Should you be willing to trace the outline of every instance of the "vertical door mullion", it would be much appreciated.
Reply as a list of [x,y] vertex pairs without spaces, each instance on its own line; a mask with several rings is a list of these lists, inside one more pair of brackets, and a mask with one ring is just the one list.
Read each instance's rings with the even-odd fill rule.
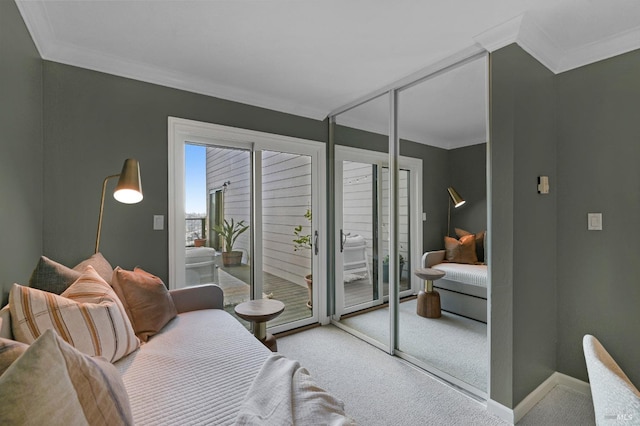
[[395,350],[398,346],[398,333],[399,285],[399,219],[398,215],[399,211],[398,205],[399,147],[398,128],[397,124],[398,112],[397,106],[398,94],[396,90],[390,90],[389,152],[389,254],[389,302],[390,314],[389,353],[393,355]]
[[251,223],[250,254],[251,258],[250,267],[251,299],[256,300],[262,298],[263,291],[262,266],[263,263],[262,232],[262,150],[252,149],[251,158],[251,171],[252,175],[251,180]]
[[344,207],[343,204],[343,193],[344,189],[343,180],[343,166],[344,160],[341,159],[336,161],[334,173],[336,182],[334,194],[335,198],[335,241],[337,242],[335,246],[335,290],[334,288],[335,302],[334,319],[338,321],[345,310],[344,276],[343,271],[343,254],[341,250],[342,240],[341,230],[343,230],[344,223],[343,218]]

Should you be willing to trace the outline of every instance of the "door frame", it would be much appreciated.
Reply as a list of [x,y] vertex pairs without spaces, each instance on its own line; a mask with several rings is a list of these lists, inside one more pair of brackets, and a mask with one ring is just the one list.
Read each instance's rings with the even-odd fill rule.
[[[381,288],[380,295],[377,301],[368,302],[344,309],[344,284],[339,285],[342,277],[342,256],[340,252],[340,229],[343,229],[342,216],[337,213],[343,211],[342,186],[342,167],[338,167],[339,162],[350,161],[374,164],[381,168],[389,166],[389,157],[387,153],[339,145],[335,145],[335,158],[336,164],[334,173],[336,178],[335,201],[336,220],[335,225],[336,237],[335,258],[335,313],[331,319],[339,322],[341,315],[370,307],[380,305],[389,300],[391,290],[385,297]],[[409,184],[410,216],[409,229],[411,236],[410,242],[411,264],[415,267],[420,264],[423,251],[423,239],[422,168],[423,160],[413,157],[399,156],[399,168],[409,171]],[[421,280],[409,271],[410,288],[402,292],[402,296],[418,292],[422,284]],[[382,280],[382,261],[377,262],[378,280]],[[381,211],[382,191],[378,185],[378,210]],[[382,247],[382,233],[379,228],[377,233],[378,247]]]
[[[275,333],[310,323],[329,321],[326,312],[327,301],[325,288],[326,278],[326,231],[326,216],[323,209],[326,204],[326,145],[322,142],[232,127],[168,116],[168,221],[169,289],[185,287],[185,260],[183,226],[185,218],[184,205],[185,196],[184,185],[184,143],[212,144],[224,147],[249,150],[252,154],[253,188],[261,187],[261,170],[261,155],[255,155],[265,150],[312,156],[312,208],[316,214],[312,215],[312,236],[317,230],[319,249],[317,255],[312,255],[314,280],[313,293],[314,303],[312,316],[306,319],[270,328]],[[261,241],[262,225],[261,194],[252,189],[251,211],[252,221],[251,226],[252,242]],[[254,271],[262,269],[262,245],[252,243],[252,266]],[[254,295],[262,292],[260,279],[256,277],[253,290]]]

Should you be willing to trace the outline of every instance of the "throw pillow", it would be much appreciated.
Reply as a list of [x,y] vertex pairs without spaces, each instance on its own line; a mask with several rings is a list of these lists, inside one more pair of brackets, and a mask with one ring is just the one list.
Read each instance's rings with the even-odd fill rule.
[[76,265],[73,269],[82,273],[85,271],[87,266],[92,266],[95,270],[100,276],[105,281],[110,284],[112,277],[113,272],[113,268],[100,252],[94,254],[89,258],[83,261]]
[[26,344],[9,339],[0,338],[0,375],[2,375],[7,369],[28,347]]
[[32,273],[29,282],[29,287],[57,294],[61,294],[71,284],[80,277],[81,273],[54,261],[44,256],[41,256],[36,267]]
[[157,333],[171,320],[178,314],[172,298],[165,285],[161,279],[137,267],[132,272],[117,267],[113,273],[112,286],[122,302],[136,334],[145,343],[149,337]]
[[137,349],[139,341],[134,332],[122,304],[113,290],[97,273],[92,267],[88,266],[84,274],[60,296],[50,293],[14,284],[10,292],[9,299],[13,333],[16,340],[29,344],[33,343],[46,329],[53,329],[64,340],[82,352],[92,356],[103,356],[113,362]]
[[46,330],[7,370],[0,378],[0,411],[4,424],[49,424],[53,423],[68,425],[133,425],[133,420],[129,400],[123,381],[117,369],[105,360],[84,355],[63,341],[51,330]]
[[474,235],[467,235],[460,238],[460,240],[446,236],[444,239],[446,254],[446,260],[450,262],[472,264],[479,262],[476,255],[476,244]]
[[[485,242],[486,230],[475,234],[476,248],[476,254],[479,262],[484,263],[485,261]],[[471,233],[465,230],[459,228],[455,228],[455,233],[459,238],[468,235],[472,235]]]
[[73,269],[52,260],[42,255],[36,267],[32,273],[29,282],[30,287],[57,294],[60,294],[68,288],[72,283],[76,281],[90,264],[108,284],[111,280],[113,268],[101,253],[97,253],[76,265]]

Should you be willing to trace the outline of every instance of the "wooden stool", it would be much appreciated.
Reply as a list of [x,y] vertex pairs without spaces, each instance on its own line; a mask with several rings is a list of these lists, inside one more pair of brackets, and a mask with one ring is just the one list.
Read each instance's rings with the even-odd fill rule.
[[417,298],[417,315],[428,318],[441,318],[441,313],[440,296],[438,292],[433,289],[433,282],[445,276],[444,272],[436,269],[428,268],[419,268],[414,271],[414,274],[425,281],[425,291],[419,291]]

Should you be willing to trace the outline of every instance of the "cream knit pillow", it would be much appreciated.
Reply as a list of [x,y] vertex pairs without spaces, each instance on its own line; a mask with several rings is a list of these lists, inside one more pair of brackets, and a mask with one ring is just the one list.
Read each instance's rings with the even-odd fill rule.
[[91,356],[102,356],[113,362],[134,351],[140,344],[123,307],[115,292],[96,272],[93,267],[88,266],[83,274],[65,291],[60,296],[39,290],[14,284],[11,290],[9,298],[13,333],[16,340],[29,344],[33,343],[45,330],[52,329],[65,341],[80,351]]
[[133,425],[129,399],[119,371],[112,365],[102,358],[94,358],[84,355],[63,341],[51,330],[46,330],[0,377],[0,423],[10,425],[42,425],[49,424],[72,425]]

